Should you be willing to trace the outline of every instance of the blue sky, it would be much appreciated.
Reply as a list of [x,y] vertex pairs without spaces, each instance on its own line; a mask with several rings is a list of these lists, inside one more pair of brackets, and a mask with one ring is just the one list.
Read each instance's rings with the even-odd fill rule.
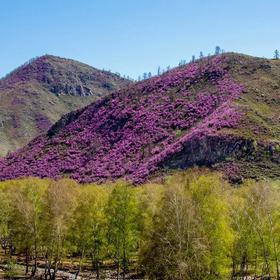
[[101,69],[107,69],[137,78],[139,74],[150,71],[155,73],[158,66],[165,67],[169,65],[174,66],[182,59],[189,60],[192,55],[198,55],[201,50],[206,54],[212,52],[217,44],[227,51],[234,51],[259,56],[271,57],[275,49],[280,47],[279,29],[280,25],[280,0],[274,0],[168,0],[0,0],[0,77],[9,72],[19,65],[33,57],[42,55],[46,53],[79,60]]

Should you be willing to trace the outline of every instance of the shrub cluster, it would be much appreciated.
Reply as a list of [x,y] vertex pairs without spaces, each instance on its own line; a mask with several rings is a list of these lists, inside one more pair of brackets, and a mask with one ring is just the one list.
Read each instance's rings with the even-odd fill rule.
[[55,134],[51,136],[40,136],[21,150],[9,155],[0,167],[0,179],[9,179],[18,177],[33,176],[56,178],[68,176],[81,182],[100,182],[124,177],[137,183],[145,182],[148,176],[157,170],[162,162],[172,155],[181,151],[182,147],[188,145],[188,141],[199,141],[205,136],[220,133],[223,128],[233,128],[237,126],[240,119],[241,113],[233,102],[241,93],[243,88],[230,77],[227,68],[227,58],[222,56],[217,56],[210,58],[206,58],[194,63],[172,70],[162,75],[136,84],[92,104],[85,109],[73,120]]

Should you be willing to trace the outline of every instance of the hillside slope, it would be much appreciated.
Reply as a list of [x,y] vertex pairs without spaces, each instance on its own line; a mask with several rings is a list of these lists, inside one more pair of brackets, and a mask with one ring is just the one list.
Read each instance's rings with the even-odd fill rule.
[[45,55],[29,62],[14,71],[6,77],[0,80],[0,156],[5,154],[9,151],[13,151],[17,148],[26,144],[32,139],[42,133],[46,133],[47,129],[63,115],[71,111],[85,106],[103,96],[128,84],[128,81],[108,72],[99,70],[87,65],[73,60],[60,58],[55,56]]
[[225,54],[200,60],[194,63],[174,69],[160,76],[130,86],[64,117],[51,128],[47,135],[40,136],[18,152],[10,155],[0,163],[0,179],[28,176],[50,177],[54,178],[69,176],[81,182],[99,182],[124,177],[138,183],[168,173],[173,169],[182,169],[195,165],[208,166],[223,171],[233,182],[248,177],[280,177],[280,129],[279,125],[280,99],[280,62],[235,54]]

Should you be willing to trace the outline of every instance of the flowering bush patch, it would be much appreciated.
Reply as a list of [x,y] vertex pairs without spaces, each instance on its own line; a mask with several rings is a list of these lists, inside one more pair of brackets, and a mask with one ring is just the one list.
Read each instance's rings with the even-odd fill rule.
[[237,126],[241,115],[233,102],[241,94],[243,87],[231,78],[226,68],[226,58],[222,56],[217,56],[210,59],[204,59],[192,64],[172,70],[165,74],[136,84],[92,104],[83,110],[72,120],[52,135],[46,135],[38,137],[22,149],[8,156],[0,165],[0,179],[31,176],[58,178],[64,176],[69,176],[81,182],[101,182],[107,180],[113,180],[120,177],[125,177],[136,182],[142,182],[157,169],[162,162],[175,153],[179,153],[188,142],[194,139],[198,141],[206,136],[221,132],[222,128],[232,128]]

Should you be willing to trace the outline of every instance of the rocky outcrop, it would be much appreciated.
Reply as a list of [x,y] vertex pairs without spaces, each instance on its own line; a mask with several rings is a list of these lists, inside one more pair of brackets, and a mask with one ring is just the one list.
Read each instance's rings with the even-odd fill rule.
[[[205,166],[215,168],[226,172],[229,179],[235,182],[243,179],[252,177],[256,179],[262,177],[265,171],[267,177],[271,177],[274,178],[280,176],[280,147],[278,142],[274,143],[258,143],[254,140],[231,136],[214,135],[205,137],[202,139],[197,139],[195,138],[184,144],[183,150],[176,154],[173,154],[161,164],[161,168],[168,169],[186,169],[195,166]],[[256,173],[252,170],[246,170],[246,164],[252,165],[253,163]],[[263,167],[263,172],[259,172],[258,167]]]

